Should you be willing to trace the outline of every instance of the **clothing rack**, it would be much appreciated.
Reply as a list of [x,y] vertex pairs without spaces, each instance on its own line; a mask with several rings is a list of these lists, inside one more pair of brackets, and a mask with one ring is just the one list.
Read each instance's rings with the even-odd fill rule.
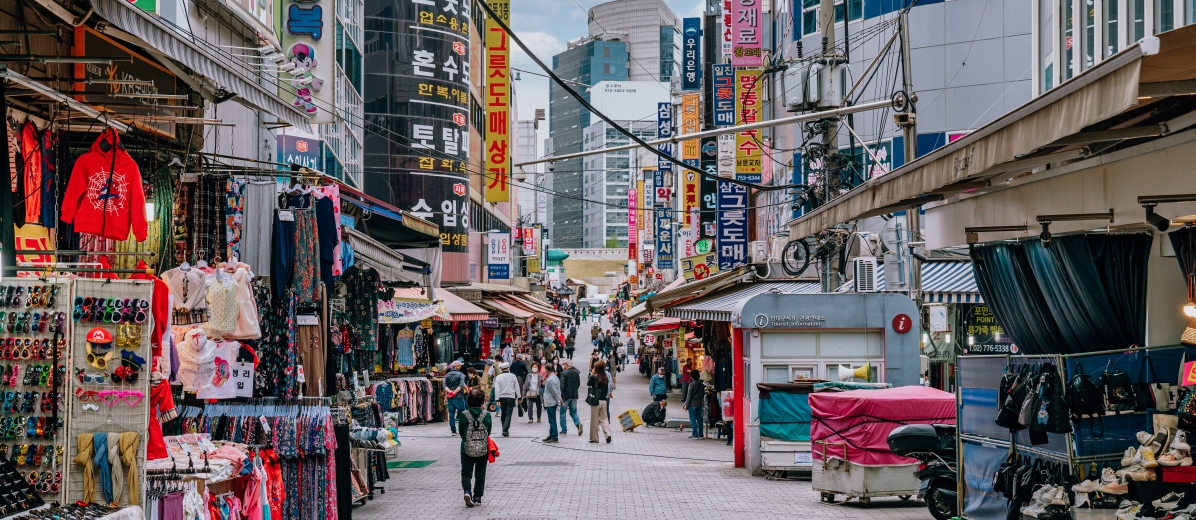
[[148,252],[109,252],[95,251],[73,250],[16,250],[14,254],[21,255],[38,255],[42,254],[71,256],[88,255],[117,256],[148,256],[152,258],[156,257],[157,253],[152,251]]

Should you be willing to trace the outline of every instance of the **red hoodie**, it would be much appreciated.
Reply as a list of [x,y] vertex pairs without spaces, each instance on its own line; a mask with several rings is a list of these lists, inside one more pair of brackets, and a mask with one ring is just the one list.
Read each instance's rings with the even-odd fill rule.
[[61,221],[74,224],[74,231],[96,235],[109,239],[120,241],[127,239],[131,229],[138,242],[146,240],[147,228],[144,191],[138,166],[125,150],[115,130],[110,128],[103,131],[88,151],[76,160],[65,194],[61,212]]

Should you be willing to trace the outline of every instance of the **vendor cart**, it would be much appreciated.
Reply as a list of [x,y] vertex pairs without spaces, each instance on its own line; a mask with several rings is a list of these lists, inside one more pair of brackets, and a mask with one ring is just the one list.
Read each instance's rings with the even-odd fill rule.
[[810,437],[810,426],[811,416],[808,398],[818,380],[788,383],[758,383],[759,396],[759,412],[761,467],[763,475],[769,480],[791,476],[808,478],[811,470],[812,460]]
[[911,386],[877,390],[858,390],[835,393],[814,393],[809,395],[811,414],[812,488],[821,493],[822,501],[835,502],[837,495],[845,495],[845,500],[856,498],[866,505],[872,497],[896,496],[905,501],[917,495],[920,483],[915,473],[918,462],[914,459],[897,456],[888,449],[887,438],[890,431],[903,424],[954,424],[956,411],[954,395],[927,387]]

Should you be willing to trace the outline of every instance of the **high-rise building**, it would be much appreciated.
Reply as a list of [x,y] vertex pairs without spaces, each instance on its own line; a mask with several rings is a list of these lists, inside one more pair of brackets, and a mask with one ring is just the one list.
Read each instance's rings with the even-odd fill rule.
[[[584,248],[616,248],[627,247],[628,227],[628,189],[634,185],[635,173],[640,167],[636,160],[637,156],[625,150],[590,156],[584,158],[584,244]],[[586,127],[584,134],[584,150],[591,150],[629,144],[630,139],[604,121],[599,121]],[[619,125],[630,130],[639,137],[646,140],[655,138],[656,128],[655,121],[616,121]]]
[[595,6],[589,10],[589,35],[606,39],[618,38],[629,43],[630,58],[628,79],[634,81],[659,81],[667,83],[679,81],[678,68],[681,23],[663,0],[615,0]]
[[[619,81],[628,79],[628,43],[623,41],[607,41],[592,37],[586,37],[569,43],[565,51],[553,57],[553,69],[558,76],[567,81],[589,102],[588,87],[598,82],[608,80]],[[555,247],[564,248],[579,248],[583,242],[583,207],[581,197],[583,188],[582,175],[582,161],[577,158],[550,163],[548,175],[552,177],[553,193],[558,195],[553,202],[550,229]],[[583,131],[591,122],[591,112],[582,109],[581,105],[557,84],[551,84],[550,89],[550,132],[554,154],[565,154],[583,151]]]
[[[523,166],[523,172],[518,171],[514,173],[515,179],[514,188],[517,192],[517,207],[512,217],[514,221],[522,221],[526,223],[543,222],[537,218],[536,208],[537,198],[544,195],[540,184],[542,177],[540,173],[542,164]],[[522,120],[517,122],[517,138],[516,163],[533,160],[540,156],[537,152],[538,144],[537,135],[538,121],[532,120],[526,121]]]

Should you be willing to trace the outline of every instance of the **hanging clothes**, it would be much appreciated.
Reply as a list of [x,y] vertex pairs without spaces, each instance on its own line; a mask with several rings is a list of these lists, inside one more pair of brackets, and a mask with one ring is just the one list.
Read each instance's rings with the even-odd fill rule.
[[410,368],[415,366],[414,340],[415,334],[414,330],[404,327],[395,332],[395,359],[398,366]]
[[241,261],[249,265],[257,276],[265,277],[271,276],[272,258],[272,231],[274,218],[278,203],[277,196],[277,184],[273,182],[249,182],[243,187],[242,204],[242,220],[240,254]]
[[193,267],[179,268],[169,270],[162,274],[162,278],[167,284],[173,296],[173,324],[178,325],[201,323],[208,319],[207,290],[208,280],[202,271]]
[[234,278],[222,269],[207,278],[206,284],[206,298],[210,313],[210,319],[205,325],[205,331],[210,335],[216,337],[223,337],[223,334],[235,332],[238,324],[238,318],[240,307],[238,299],[239,286]]
[[272,238],[273,252],[270,258],[271,264],[270,272],[272,272],[271,280],[274,298],[278,299],[282,298],[285,291],[291,287],[294,274],[296,245],[294,240],[296,227],[294,212],[290,210],[279,210],[275,212]]
[[194,242],[193,246],[197,260],[205,260],[213,264],[225,254],[227,248],[225,218],[227,204],[225,195],[228,177],[221,175],[205,175],[199,177],[193,199],[192,218],[194,231],[193,238]]
[[261,337],[261,333],[258,314],[252,287],[252,275],[249,270],[249,265],[242,262],[237,265],[233,278],[237,285],[236,299],[238,307],[237,322],[235,329],[232,334],[225,334],[226,337],[236,339],[257,339]]
[[327,197],[316,199],[315,206],[316,227],[319,240],[319,278],[330,292],[332,288],[334,276],[333,267],[337,258],[336,249],[338,245],[339,226],[339,218],[335,213],[332,200]]
[[319,247],[319,240],[315,212],[310,209],[295,209],[294,213],[295,217],[295,233],[294,238],[295,244],[294,273],[292,277],[292,286],[300,303],[311,303],[319,299],[320,293],[317,283],[320,272]]
[[62,222],[73,223],[75,231],[89,233],[113,240],[125,240],[131,232],[140,241],[144,241],[147,234],[147,222],[145,209],[145,199],[139,167],[125,150],[116,131],[108,127],[99,136],[88,151],[76,159],[62,206]]
[[226,245],[225,258],[240,258],[240,254],[243,223],[243,210],[242,193],[245,183],[233,178],[229,178],[226,183],[225,194],[225,212],[224,216]]
[[[26,223],[40,223],[41,219],[43,170],[43,153],[41,146],[40,132],[31,120],[26,120],[21,130],[22,168],[23,191],[18,193],[13,207],[24,210],[24,218]],[[47,203],[54,204],[51,199]]]
[[374,268],[355,266],[345,271],[341,278],[346,287],[347,291],[345,298],[346,311],[349,315],[350,324],[354,334],[360,338],[362,350],[373,351],[377,349],[377,336],[378,302],[380,298],[389,298],[393,292],[383,287],[380,275]]

